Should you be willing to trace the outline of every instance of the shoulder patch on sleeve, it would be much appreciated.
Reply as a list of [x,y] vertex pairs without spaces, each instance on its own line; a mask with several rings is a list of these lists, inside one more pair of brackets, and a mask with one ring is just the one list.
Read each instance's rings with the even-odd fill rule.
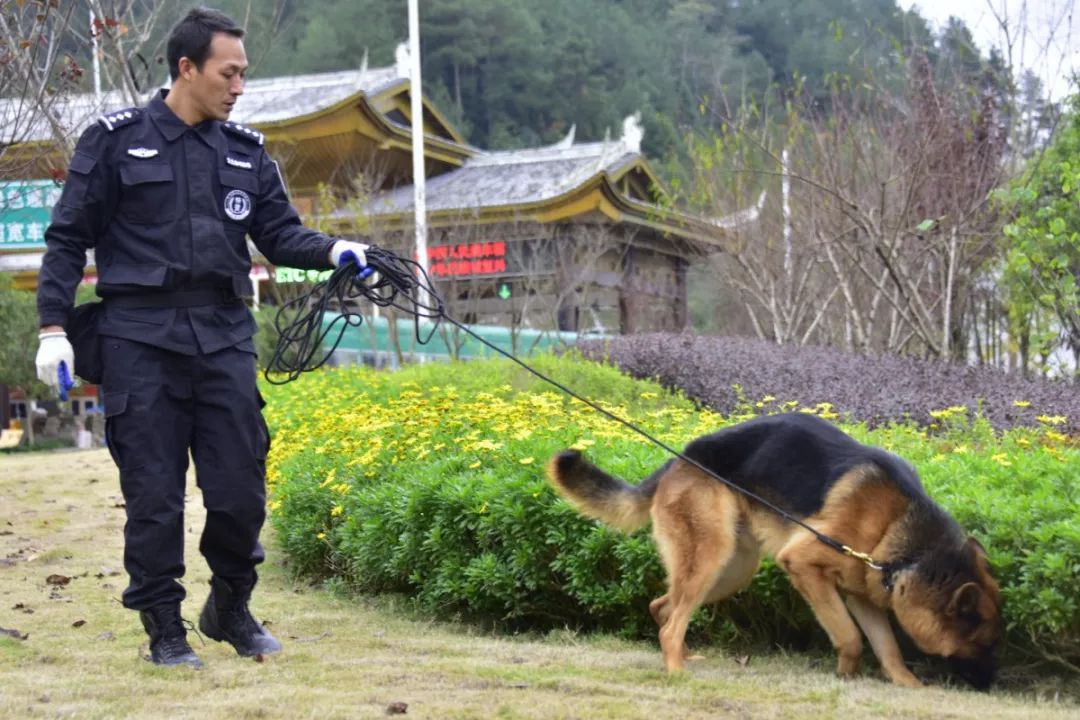
[[98,121],[107,131],[112,132],[119,128],[134,122],[142,115],[143,110],[139,108],[129,108],[116,112],[107,114],[100,117]]
[[234,122],[229,121],[221,123],[223,130],[229,132],[260,146],[264,144],[265,137],[263,133]]

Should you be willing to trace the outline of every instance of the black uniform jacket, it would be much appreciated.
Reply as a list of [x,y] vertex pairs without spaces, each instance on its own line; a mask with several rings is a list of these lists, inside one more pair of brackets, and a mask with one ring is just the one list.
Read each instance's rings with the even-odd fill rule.
[[[98,277],[97,294],[104,298],[210,288],[220,289],[225,297],[250,295],[248,235],[271,264],[318,269],[330,268],[329,251],[334,239],[304,227],[287,197],[278,169],[263,147],[263,134],[230,122],[206,121],[192,128],[179,119],[164,102],[164,90],[144,108],[133,108],[104,116],[81,136],[72,159],[67,179],[45,235],[47,249],[39,275],[38,306],[41,325],[65,325],[72,308],[75,290],[82,277],[88,249],[94,248]],[[185,354],[210,353],[230,346],[253,351],[254,320],[242,301],[192,307],[118,307],[106,303],[99,333],[142,342]]]

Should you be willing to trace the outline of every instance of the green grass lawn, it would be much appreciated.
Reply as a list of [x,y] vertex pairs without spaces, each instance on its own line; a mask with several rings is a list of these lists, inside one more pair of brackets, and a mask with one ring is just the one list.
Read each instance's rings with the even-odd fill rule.
[[[0,636],[0,718],[342,718],[385,717],[391,703],[406,703],[408,718],[572,718],[858,717],[1075,718],[1080,709],[1052,682],[1023,694],[999,692],[986,694],[937,688],[913,691],[892,687],[874,675],[847,683],[832,676],[833,658],[809,655],[730,657],[718,648],[696,648],[708,657],[672,679],[663,673],[655,645],[558,631],[543,637],[494,636],[472,627],[420,620],[403,609],[401,599],[352,597],[294,583],[271,536],[266,538],[269,555],[252,608],[285,643],[285,651],[261,664],[240,658],[224,645],[191,639],[207,666],[202,671],[157,668],[139,658],[147,649],[136,615],[118,604],[126,579],[121,570],[123,513],[115,469],[104,450],[0,455],[0,627],[26,635],[26,639]],[[186,616],[194,620],[207,593],[208,573],[195,548],[202,521],[200,497],[192,482],[187,523],[189,530]],[[48,583],[53,575],[71,578],[65,586]]]

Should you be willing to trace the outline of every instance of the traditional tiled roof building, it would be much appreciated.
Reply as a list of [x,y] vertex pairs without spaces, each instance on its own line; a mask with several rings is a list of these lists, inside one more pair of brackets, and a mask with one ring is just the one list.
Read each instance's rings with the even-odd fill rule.
[[[721,226],[669,209],[663,189],[640,151],[642,132],[634,116],[626,119],[619,137],[600,142],[576,143],[572,129],[564,140],[552,146],[512,151],[485,151],[470,145],[435,107],[423,101],[430,269],[453,314],[463,320],[510,325],[610,332],[682,328],[686,323],[686,270],[696,257],[718,248]],[[400,252],[410,252],[413,205],[409,83],[402,49],[395,66],[249,81],[232,117],[262,132],[269,152],[279,163],[295,203],[304,215],[330,233],[366,236]],[[49,178],[65,156],[55,145],[56,127],[78,134],[106,108],[113,111],[124,104],[115,96],[78,95],[56,102],[50,119],[34,115],[34,122],[16,123],[20,111],[13,101],[0,100],[0,125],[6,146],[0,156],[0,178],[6,194],[34,191],[47,206]],[[14,272],[20,285],[33,286],[41,255],[40,216],[32,222],[9,206],[0,206],[0,232],[21,222],[26,226],[3,235],[21,242],[0,241],[0,271]],[[274,269],[259,265],[253,273],[256,280],[273,283]]]

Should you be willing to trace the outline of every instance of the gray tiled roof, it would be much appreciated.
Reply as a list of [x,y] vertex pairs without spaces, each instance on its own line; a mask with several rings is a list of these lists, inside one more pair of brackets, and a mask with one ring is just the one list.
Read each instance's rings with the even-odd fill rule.
[[[268,123],[308,115],[336,104],[350,96],[361,92],[369,96],[407,80],[402,76],[397,66],[390,67],[249,80],[231,119],[244,124]],[[105,112],[112,112],[129,106],[130,102],[119,92],[105,92],[100,99],[92,93],[76,94],[56,99],[51,105],[60,123],[74,135],[79,134]],[[19,99],[0,99],[0,143],[41,141],[52,139],[48,124],[38,113],[31,113]],[[139,104],[145,104],[151,93]]]
[[[444,210],[473,210],[546,201],[558,197],[579,187],[590,178],[603,171],[614,173],[640,157],[639,153],[632,151],[621,141],[607,141],[512,151],[484,152],[467,159],[462,167],[428,179],[426,185],[426,203],[429,213]],[[378,195],[370,202],[373,214],[393,214],[411,211],[413,207],[413,188],[410,184]]]
[[332,106],[352,95],[360,93],[371,96],[397,84],[407,82],[406,78],[401,77],[396,66],[366,70],[346,71],[252,80],[247,83],[244,94],[238,101],[232,119],[243,124],[255,124],[279,121],[304,116]]

